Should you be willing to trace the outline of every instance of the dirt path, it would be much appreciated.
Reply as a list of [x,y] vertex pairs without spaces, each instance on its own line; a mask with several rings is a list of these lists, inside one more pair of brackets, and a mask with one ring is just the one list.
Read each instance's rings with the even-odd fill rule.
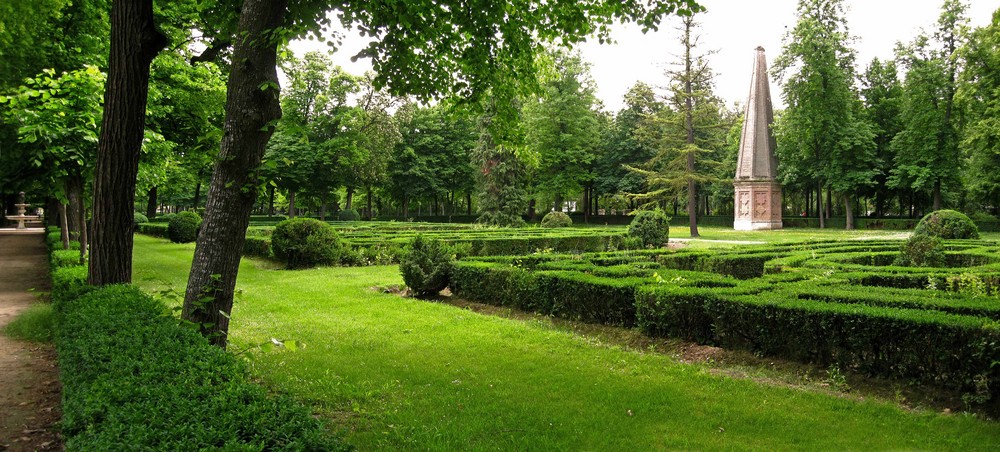
[[[58,380],[54,348],[49,344],[37,344],[18,341],[0,333],[0,451],[62,450],[62,443],[55,426],[61,417],[60,408],[61,387]],[[8,231],[0,231],[0,329],[37,300],[29,290],[49,291],[49,284],[45,250],[41,233],[15,234]]]

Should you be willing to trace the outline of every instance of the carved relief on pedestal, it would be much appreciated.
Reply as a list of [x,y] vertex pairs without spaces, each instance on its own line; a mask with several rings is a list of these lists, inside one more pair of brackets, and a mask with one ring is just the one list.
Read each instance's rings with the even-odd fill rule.
[[751,219],[751,191],[738,191],[737,194],[737,218],[744,219]]
[[772,200],[771,221],[781,221],[781,205],[782,198],[780,189],[776,191],[772,191]]
[[755,193],[754,212],[753,220],[767,220],[769,216],[769,196],[768,192],[764,191]]

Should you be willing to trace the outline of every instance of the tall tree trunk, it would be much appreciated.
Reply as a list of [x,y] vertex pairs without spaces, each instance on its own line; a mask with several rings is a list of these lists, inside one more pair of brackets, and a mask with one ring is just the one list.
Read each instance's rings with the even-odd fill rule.
[[403,208],[402,216],[404,220],[404,221],[408,219],[409,215],[409,199],[410,198],[405,195],[403,196],[402,205],[402,210]]
[[366,210],[367,220],[372,220],[374,216],[373,213],[373,188],[370,184],[366,186],[367,203]]
[[589,224],[590,216],[590,190],[591,190],[589,186],[584,187],[583,199],[584,219],[584,224]]
[[827,187],[826,192],[826,196],[824,202],[825,209],[826,213],[826,218],[828,219],[832,218],[833,210],[833,200],[832,191],[831,187]]
[[94,175],[93,251],[91,255],[87,283],[94,285],[102,285],[131,282],[135,190],[139,158],[144,134],[150,66],[153,59],[168,43],[168,39],[155,26],[152,0],[115,0],[112,5],[110,50],[103,116]]
[[472,208],[472,199],[471,190],[470,192],[466,192],[466,215],[471,216]]
[[68,250],[70,247],[69,229],[68,225],[67,212],[67,205],[60,202],[60,212],[59,210],[61,233],[61,237],[63,245],[63,250]]
[[205,208],[205,217],[196,247],[187,286],[182,315],[184,319],[199,325],[200,331],[214,344],[224,348],[227,343],[228,328],[240,258],[259,179],[256,173],[273,130],[273,125],[281,116],[276,68],[277,48],[280,38],[271,33],[283,25],[288,0],[246,0],[243,4],[237,29],[227,90],[226,113],[219,156],[216,161]]
[[196,211],[198,208],[201,195],[202,184],[201,180],[202,176],[200,172],[198,175],[198,180],[196,184],[192,205],[192,209]]
[[146,209],[146,214],[147,218],[151,220],[155,218],[157,209],[158,201],[158,190],[157,186],[153,186],[148,192],[147,204]]
[[[90,238],[88,231],[86,209],[85,205],[81,205],[80,232],[80,258],[79,260],[80,264],[87,264],[88,258],[88,254],[90,250],[89,242]],[[132,225],[131,222],[128,226],[130,237],[131,235]],[[129,265],[131,267],[131,259],[128,259]]]
[[853,200],[850,194],[844,194],[843,198],[845,207],[845,230],[855,230],[854,220],[853,205]]
[[323,192],[320,198],[321,203],[320,206],[320,221],[326,221],[327,199],[328,194],[325,192]]
[[562,212],[563,210],[564,199],[562,193],[556,193],[553,206],[553,210],[556,211]]
[[823,206],[822,186],[822,182],[820,180],[817,184],[817,211],[819,219],[819,225],[820,229],[824,229],[825,227],[824,211]]
[[933,211],[941,210],[942,206],[942,194],[941,192],[942,188],[941,181],[937,180],[934,184],[933,189]]
[[535,220],[536,216],[536,208],[537,202],[535,198],[529,199],[528,212],[529,221],[533,222]]
[[296,215],[296,205],[295,207],[296,199],[296,192],[290,189],[289,196],[288,218],[294,218]]
[[273,217],[275,213],[275,206],[274,208],[275,200],[275,187],[272,185],[268,185],[268,203],[269,201],[268,210],[268,217]]
[[78,176],[70,176],[65,181],[65,190],[68,202],[68,227],[70,235],[70,239],[80,241],[80,232],[82,229],[80,225],[81,211],[83,207],[82,196],[82,181],[80,181]]
[[346,188],[346,195],[345,210],[352,210],[354,192],[354,188],[350,186]]

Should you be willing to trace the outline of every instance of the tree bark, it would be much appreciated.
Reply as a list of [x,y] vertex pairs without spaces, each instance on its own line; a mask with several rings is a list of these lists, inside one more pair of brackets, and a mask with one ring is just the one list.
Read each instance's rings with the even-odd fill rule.
[[849,194],[845,194],[843,200],[844,198],[845,212],[845,230],[855,230],[853,208],[853,199]]
[[942,193],[941,195],[942,186],[941,181],[937,180],[934,184],[933,189],[933,211],[941,210],[942,206]]
[[288,214],[288,218],[294,218],[296,215],[296,205],[295,207],[296,199],[296,193],[293,189],[289,193],[289,201]]
[[[87,224],[86,206],[81,204],[80,215],[81,213],[80,222],[80,256],[79,263],[83,265],[88,263],[88,253],[90,249],[89,244],[89,234]],[[128,228],[130,237],[132,234],[132,224],[130,223]],[[131,256],[129,256],[128,263],[131,268]]]
[[88,284],[101,285],[131,282],[135,186],[142,141],[144,134],[150,66],[153,59],[168,43],[168,38],[155,27],[152,0],[114,0],[111,13],[111,36],[108,77],[105,90],[105,103],[94,177],[93,251],[89,264]]
[[60,203],[60,211],[59,211],[61,231],[61,237],[64,251],[70,249],[69,241],[70,243],[69,234],[67,214],[67,205]]
[[822,182],[820,180],[817,184],[817,211],[819,219],[819,228],[824,230],[825,226],[824,214],[825,212],[823,206],[822,186]]
[[466,215],[471,216],[472,208],[472,199],[471,192],[466,192]]
[[146,209],[146,214],[147,218],[151,220],[155,218],[156,214],[157,206],[158,190],[156,186],[153,186],[148,192],[148,197]]
[[320,221],[326,221],[327,201],[328,194],[325,191],[320,198],[320,211],[319,213],[320,217]]
[[590,190],[591,190],[589,186],[585,187],[584,186],[583,202],[582,202],[584,209],[584,223],[589,225],[590,215]]
[[366,202],[367,200],[366,211],[366,220],[370,220],[374,217],[373,212],[373,188],[369,184],[366,188],[367,197]]
[[281,38],[272,33],[283,25],[288,0],[245,0],[237,28],[230,75],[227,87],[226,115],[219,157],[216,161],[205,208],[205,217],[197,243],[187,286],[182,314],[183,318],[198,325],[201,332],[215,345],[225,348],[240,258],[250,215],[260,181],[257,171],[276,122],[281,116],[276,68],[277,48]]
[[345,199],[346,197],[345,206],[345,210],[352,210],[354,192],[354,188],[352,187],[347,187],[346,190],[346,194]]
[[269,197],[268,216],[273,217],[275,213],[274,203],[275,195],[275,187],[271,184],[268,188],[268,199]]
[[80,223],[82,204],[82,183],[77,176],[70,176],[65,181],[65,190],[68,202],[67,223],[69,234],[71,240],[79,240],[81,228]]

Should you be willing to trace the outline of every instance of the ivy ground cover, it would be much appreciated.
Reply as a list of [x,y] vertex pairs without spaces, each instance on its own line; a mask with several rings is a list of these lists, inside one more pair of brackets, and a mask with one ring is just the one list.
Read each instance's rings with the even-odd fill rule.
[[[291,272],[276,270],[261,261],[244,260],[238,287],[243,293],[235,308],[231,330],[232,350],[250,356],[255,373],[272,389],[295,396],[317,408],[325,418],[348,431],[346,441],[363,449],[545,449],[789,449],[990,449],[1000,440],[998,425],[969,416],[906,411],[891,405],[716,376],[703,367],[679,363],[668,356],[612,348],[557,329],[547,320],[520,321],[481,315],[445,304],[414,300],[371,290],[373,286],[401,283],[397,267],[333,267]],[[156,238],[136,236],[135,279],[151,290],[183,287],[193,250],[192,245],[175,245]],[[300,349],[263,351],[255,346],[272,338],[297,341]]]

